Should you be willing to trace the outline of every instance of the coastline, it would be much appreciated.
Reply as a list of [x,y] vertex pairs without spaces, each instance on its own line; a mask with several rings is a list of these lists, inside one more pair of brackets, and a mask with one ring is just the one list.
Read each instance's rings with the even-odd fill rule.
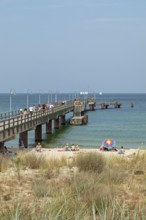
[[[112,100],[119,100],[122,104],[122,108],[118,109],[114,109],[100,110],[99,107],[93,112],[88,111],[89,122],[87,126],[77,127],[67,125],[62,127],[64,130],[59,129],[49,136],[47,134],[47,139],[44,139],[43,142],[44,147],[50,147],[54,148],[55,146],[62,147],[66,143],[72,144],[73,143],[77,144],[80,146],[88,148],[88,146],[91,148],[95,148],[100,146],[105,138],[115,138],[117,147],[123,146],[129,149],[134,148],[140,147],[146,149],[146,141],[145,137],[146,123],[144,123],[146,117],[145,112],[146,107],[145,100],[145,95],[136,93],[134,94],[119,94],[116,93],[112,94],[103,94],[102,96],[98,96],[98,102],[105,100],[109,101]],[[26,94],[18,94],[13,98],[13,105],[19,109],[26,106]],[[1,113],[9,112],[9,93],[5,94],[1,94]],[[7,147],[12,147],[18,146],[19,140],[18,136],[16,139],[12,139],[5,143]],[[36,144],[34,138],[34,133],[30,131],[28,138],[28,148]],[[30,105],[34,104],[37,106],[36,94],[31,94]],[[69,95],[68,93],[64,94],[59,93],[58,96],[58,100],[68,99]],[[41,98],[41,102],[45,103],[47,99],[47,94],[44,94]],[[130,103],[132,100],[134,104],[134,108],[131,108]],[[70,120],[70,115],[67,115],[66,120]],[[46,135],[45,128],[42,133]],[[60,131],[62,132],[60,136]]]
[[120,151],[101,151],[98,149],[91,149],[83,148],[78,151],[66,151],[61,148],[56,148],[52,149],[48,148],[42,148],[42,151],[37,153],[35,149],[30,150],[32,151],[30,152],[34,152],[38,155],[42,155],[48,158],[59,158],[64,157],[69,158],[74,157],[79,154],[82,153],[87,153],[92,152],[101,154],[107,157],[112,156],[120,156],[129,157],[133,155],[137,155],[139,153],[144,153],[145,151],[146,150],[138,149],[125,149],[125,153],[123,154],[119,154],[118,152]]
[[19,153],[24,153],[22,152],[29,153],[34,153],[39,156],[44,156],[49,159],[52,158],[56,158],[60,159],[62,157],[68,158],[72,158],[79,154],[92,152],[97,153],[98,153],[105,156],[106,157],[118,156],[119,157],[128,157],[126,158],[133,156],[131,155],[136,155],[140,153],[141,154],[145,153],[146,151],[145,149],[136,148],[127,149],[123,149],[125,150],[124,154],[119,154],[119,150],[121,149],[117,149],[117,151],[101,151],[98,147],[97,149],[93,148],[82,148],[77,151],[71,151],[73,150],[67,151],[62,148],[43,148],[42,147],[41,152],[37,152],[35,148],[26,148],[20,149],[15,147],[11,148],[8,147],[8,153],[7,153],[3,155],[10,156],[15,156]]

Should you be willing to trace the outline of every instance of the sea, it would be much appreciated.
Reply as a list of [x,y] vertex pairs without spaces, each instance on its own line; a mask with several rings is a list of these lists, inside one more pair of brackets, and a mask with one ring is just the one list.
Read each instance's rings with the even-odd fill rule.
[[[75,144],[82,148],[99,148],[102,144],[105,139],[114,139],[116,143],[116,147],[119,148],[123,146],[128,149],[131,148],[135,148],[146,149],[146,94],[137,94],[131,93],[132,94],[121,93],[123,94],[91,93],[86,92],[78,93],[53,93],[45,94],[41,93],[37,94],[32,94],[30,91],[26,94],[22,93],[16,94],[11,92],[10,94],[2,93],[0,95],[0,113],[10,112],[10,110],[15,111],[19,110],[21,108],[26,108],[30,106],[47,103],[51,103],[58,102],[65,100],[73,100],[79,98],[82,100],[86,98],[94,98],[98,104],[98,102],[113,102],[117,101],[122,104],[120,108],[115,108],[111,106],[107,109],[101,109],[100,106],[96,106],[94,111],[87,111],[86,113],[88,116],[88,124],[86,125],[75,126],[69,124],[69,120],[73,115],[73,113],[68,113],[66,116],[67,123],[63,126],[60,126],[60,128],[55,130],[53,128],[53,133],[47,135],[45,132],[45,124],[42,129],[43,135],[42,145],[46,148],[61,148],[67,143],[70,145]],[[36,144],[34,138],[34,130],[28,132],[28,142],[29,148],[33,148]],[[18,147],[18,141],[19,137],[17,135],[16,138],[12,140],[5,142],[5,145],[9,147]],[[130,106],[133,102],[133,107]]]

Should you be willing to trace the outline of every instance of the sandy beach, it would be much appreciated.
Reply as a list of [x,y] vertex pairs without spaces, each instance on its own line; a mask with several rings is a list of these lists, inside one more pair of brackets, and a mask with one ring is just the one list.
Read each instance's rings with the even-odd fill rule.
[[30,151],[35,152],[37,153],[35,154],[42,155],[43,155],[47,157],[48,158],[59,158],[64,157],[68,158],[73,157],[81,153],[85,153],[92,152],[99,153],[103,155],[108,157],[111,156],[119,156],[130,157],[131,155],[135,155],[140,152],[144,152],[144,150],[138,149],[125,149],[125,153],[123,154],[119,154],[118,152],[120,151],[100,151],[100,149],[81,149],[78,151],[65,151],[64,149],[60,148],[48,149],[50,148],[42,148],[41,152],[36,152],[35,148]]
[[21,152],[25,151],[26,152],[31,152],[36,154],[39,155],[37,156],[42,155],[48,158],[48,159],[53,158],[58,158],[58,159],[62,157],[68,158],[72,158],[78,155],[79,154],[87,153],[89,152],[93,152],[101,154],[105,156],[106,157],[113,157],[111,156],[123,157],[128,158],[132,156],[132,155],[136,155],[139,153],[141,154],[145,152],[145,150],[143,149],[138,149],[140,148],[134,149],[135,148],[129,149],[123,149],[125,150],[124,154],[119,154],[119,149],[116,151],[102,151],[98,148],[96,149],[86,148],[82,148],[77,151],[71,151],[73,150],[67,151],[62,148],[43,148],[42,147],[41,152],[37,152],[35,148],[30,149],[30,148],[21,149],[15,148],[8,148],[8,151],[12,153],[10,153],[6,154],[10,156],[14,156],[19,152],[23,153]]

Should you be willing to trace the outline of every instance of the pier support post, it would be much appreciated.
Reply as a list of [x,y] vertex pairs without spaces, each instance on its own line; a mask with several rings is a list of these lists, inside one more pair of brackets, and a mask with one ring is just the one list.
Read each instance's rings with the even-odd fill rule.
[[94,111],[95,105],[96,107],[96,103],[94,98],[91,98],[88,102],[88,104],[90,111]]
[[3,153],[4,153],[4,142],[0,142],[0,152]]
[[52,134],[52,120],[48,120],[50,121],[46,122],[46,134]]
[[61,125],[65,125],[65,115],[62,115],[60,116],[61,120]]
[[120,108],[121,107],[121,103],[115,102],[114,104],[114,108]]
[[90,111],[94,111],[95,104],[89,104]]
[[55,119],[54,120],[54,128],[57,129],[59,128],[59,117]]
[[23,147],[27,148],[28,146],[28,131],[25,131],[19,134],[19,147]]
[[101,109],[108,109],[109,105],[110,104],[105,103],[101,103]]
[[74,103],[74,117],[79,116],[81,116],[82,108],[82,102],[81,104],[80,100],[76,100]]
[[37,125],[35,129],[35,141],[42,141],[42,125]]
[[83,119],[83,123],[86,124],[88,123],[88,115],[85,115]]

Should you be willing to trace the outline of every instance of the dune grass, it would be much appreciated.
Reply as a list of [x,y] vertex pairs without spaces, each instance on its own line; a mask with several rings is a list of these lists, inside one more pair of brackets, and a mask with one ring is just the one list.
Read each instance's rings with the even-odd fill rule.
[[10,166],[10,162],[11,162],[9,158],[5,157],[2,155],[0,155],[0,172],[3,172],[7,170]]
[[0,173],[1,177],[0,182],[0,196],[1,200],[0,215],[0,219],[7,220],[13,219],[32,220],[46,219],[57,220],[84,220],[89,219],[98,220],[135,220],[146,219],[146,213],[145,209],[146,201],[146,176],[145,172],[146,168],[146,153],[139,153],[130,158],[126,158],[122,156],[105,157],[105,156],[95,152],[81,153],[72,158],[71,162],[69,163],[67,158],[63,157],[59,158],[50,158],[30,152],[24,153],[23,154],[19,154],[14,158],[10,159],[8,164],[6,158],[0,158]]

